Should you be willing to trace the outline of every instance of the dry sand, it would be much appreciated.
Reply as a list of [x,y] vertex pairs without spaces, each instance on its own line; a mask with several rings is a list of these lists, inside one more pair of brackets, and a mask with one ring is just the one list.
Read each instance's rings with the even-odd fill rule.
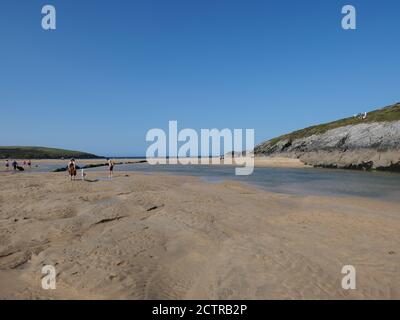
[[[234,182],[210,184],[193,177],[181,177],[118,172],[112,181],[103,180],[91,182],[69,181],[65,173],[19,174],[1,173],[0,179],[0,298],[115,299],[358,299],[400,299],[400,204],[360,198],[343,198],[308,196],[294,196],[271,193]],[[57,290],[43,290],[41,286],[41,267],[47,264],[54,265],[57,271]],[[341,289],[342,267],[349,264],[357,269],[357,289],[348,291]]]
[[304,164],[301,160],[293,158],[273,157],[255,157],[254,163],[256,167],[269,167],[290,168],[311,168],[311,166]]
[[[306,164],[299,159],[287,157],[273,157],[261,156],[257,156],[253,158],[255,167],[266,167],[289,168],[312,168],[312,166]],[[241,162],[236,162],[236,158],[226,156],[225,158],[221,159],[220,157],[207,159],[207,164],[214,165],[226,165],[243,166],[243,159],[241,159]],[[190,164],[196,164],[201,165],[201,161],[197,158],[183,158],[188,162],[190,159]],[[164,161],[168,164],[168,159]],[[248,165],[251,163],[249,161]]]

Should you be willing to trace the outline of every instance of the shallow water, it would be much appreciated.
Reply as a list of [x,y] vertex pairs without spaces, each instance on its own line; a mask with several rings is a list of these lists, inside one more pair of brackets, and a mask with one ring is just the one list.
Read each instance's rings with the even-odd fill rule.
[[[253,174],[249,176],[235,176],[235,167],[231,166],[215,165],[150,165],[146,163],[134,164],[119,165],[115,167],[115,171],[133,171],[147,173],[161,173],[179,175],[197,176],[209,182],[219,182],[225,180],[239,181],[260,187],[266,190],[285,194],[312,195],[357,196],[400,202],[400,174],[396,173],[376,172],[366,172],[346,170],[307,168],[302,169],[296,168],[255,168]],[[85,170],[89,175],[89,179],[101,179],[107,177],[107,167],[100,167]],[[60,167],[60,163],[56,164],[49,163],[26,171],[29,172],[48,172]],[[80,173],[78,170],[78,178]]]
[[235,167],[218,165],[214,166],[204,165],[161,165],[153,166],[145,163],[143,164],[136,164],[122,165],[118,166],[117,170],[124,171],[132,171],[152,173],[163,173],[179,175],[187,175],[200,177],[209,182],[219,182],[225,180],[239,181],[254,185],[270,191],[288,194],[309,195],[327,195],[350,196],[359,196],[371,198],[377,198],[394,201],[400,201],[400,174],[394,173],[372,172],[364,172],[345,170],[307,168],[303,169],[281,168],[256,168],[251,176],[235,176]]

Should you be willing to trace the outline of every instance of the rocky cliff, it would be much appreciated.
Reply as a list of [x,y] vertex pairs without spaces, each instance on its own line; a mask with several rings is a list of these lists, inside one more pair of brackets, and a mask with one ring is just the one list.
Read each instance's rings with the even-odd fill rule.
[[367,116],[357,116],[299,130],[265,142],[257,146],[254,151],[256,155],[277,156],[284,156],[294,158],[298,158],[307,164],[319,167],[362,169],[368,170],[372,169],[394,171],[400,171],[400,103],[365,114]]

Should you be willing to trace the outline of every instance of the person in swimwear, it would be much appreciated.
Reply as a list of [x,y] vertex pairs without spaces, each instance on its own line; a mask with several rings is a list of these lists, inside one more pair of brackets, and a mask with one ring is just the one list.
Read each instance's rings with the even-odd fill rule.
[[67,168],[69,173],[70,178],[75,180],[76,175],[77,173],[75,160],[73,159],[71,159],[69,163]]
[[110,159],[106,159],[108,160],[109,174],[109,179],[112,179],[113,175],[114,161]]

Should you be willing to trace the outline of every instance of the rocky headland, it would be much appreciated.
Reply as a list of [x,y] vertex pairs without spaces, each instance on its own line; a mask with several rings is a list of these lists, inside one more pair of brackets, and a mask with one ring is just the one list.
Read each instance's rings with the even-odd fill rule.
[[265,142],[257,146],[254,151],[256,156],[282,157],[296,158],[309,165],[317,167],[372,170],[400,171],[400,102],[393,105],[364,114],[356,115],[352,117],[325,124],[314,126],[293,132]]

